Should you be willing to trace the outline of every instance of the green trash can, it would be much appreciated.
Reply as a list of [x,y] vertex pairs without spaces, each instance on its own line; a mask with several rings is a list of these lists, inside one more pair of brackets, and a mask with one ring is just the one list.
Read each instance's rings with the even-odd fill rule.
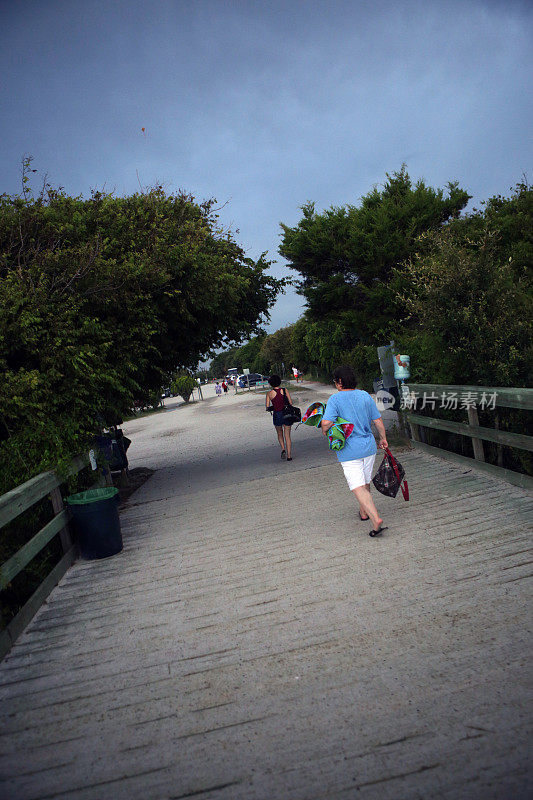
[[72,513],[74,525],[78,538],[81,556],[86,559],[94,559],[105,558],[119,553],[123,548],[120,521],[118,511],[118,489],[114,487],[107,487],[83,491],[68,497],[66,501]]

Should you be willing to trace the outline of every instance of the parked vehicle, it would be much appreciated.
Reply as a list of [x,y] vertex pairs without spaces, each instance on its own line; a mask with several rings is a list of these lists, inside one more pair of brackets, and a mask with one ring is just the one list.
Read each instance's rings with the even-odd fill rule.
[[251,373],[248,375],[243,374],[238,376],[237,384],[240,388],[244,388],[248,386],[254,386],[258,383],[263,382],[263,381],[268,382],[268,377],[262,375],[257,373]]
[[238,368],[228,368],[228,371],[225,377],[226,382],[230,384],[230,385],[234,385],[238,375]]

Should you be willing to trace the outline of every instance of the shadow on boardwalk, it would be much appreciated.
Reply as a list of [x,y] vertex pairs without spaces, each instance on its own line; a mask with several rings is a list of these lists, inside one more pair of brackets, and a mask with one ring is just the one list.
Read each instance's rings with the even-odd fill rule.
[[528,738],[526,707],[528,526],[533,502],[526,492],[422,454],[403,454],[413,500],[379,498],[390,529],[380,540],[367,537],[368,523],[358,522],[342,474],[315,431],[299,429],[293,464],[279,463],[272,432],[258,415],[257,400],[221,408],[220,418],[242,420],[249,438],[228,444],[228,429],[218,422],[202,432],[211,441],[197,444],[193,458],[185,453],[198,436],[198,419],[208,420],[207,408],[188,411],[180,450],[160,423],[151,440],[165,442],[141,456],[156,473],[130,500],[122,516],[125,549],[118,557],[98,562],[79,562],[70,570],[0,668],[3,714],[2,798],[154,799],[195,797],[216,800],[343,798],[527,798]]

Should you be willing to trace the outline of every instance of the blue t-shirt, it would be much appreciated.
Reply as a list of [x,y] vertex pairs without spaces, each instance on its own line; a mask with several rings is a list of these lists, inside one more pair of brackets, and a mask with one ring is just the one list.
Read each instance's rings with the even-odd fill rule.
[[355,425],[353,431],[346,441],[345,447],[337,451],[337,457],[340,462],[362,458],[377,453],[376,442],[371,427],[372,420],[381,419],[381,415],[372,397],[366,391],[356,389],[354,390],[340,391],[330,397],[327,403],[323,419],[336,422],[338,416]]

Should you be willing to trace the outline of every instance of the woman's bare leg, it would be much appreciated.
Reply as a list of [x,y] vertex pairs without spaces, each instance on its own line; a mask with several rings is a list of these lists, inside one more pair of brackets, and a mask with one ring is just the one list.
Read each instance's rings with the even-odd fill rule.
[[[364,521],[365,519],[369,519],[369,517],[367,513],[363,508],[359,502],[359,512],[360,518]],[[365,485],[365,487],[370,493],[370,485],[369,483]]]
[[352,490],[358,501],[361,509],[368,514],[372,522],[373,528],[376,532],[381,527],[383,520],[379,515],[367,485],[363,485]]
[[283,427],[286,443],[287,455],[287,459],[292,457],[291,452],[292,445],[291,438],[291,426],[284,426],[284,429]]
[[279,426],[275,426],[278,439],[282,451],[286,450],[283,427]]

